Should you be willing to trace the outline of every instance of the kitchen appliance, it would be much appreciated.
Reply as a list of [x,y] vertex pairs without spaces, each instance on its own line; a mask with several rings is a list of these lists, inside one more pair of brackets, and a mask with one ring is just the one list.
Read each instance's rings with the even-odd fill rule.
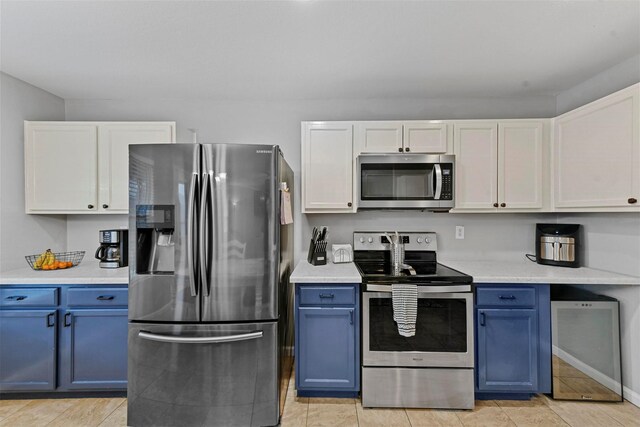
[[95,258],[100,260],[99,266],[103,268],[116,268],[128,266],[128,230],[124,229],[114,229],[110,230],[99,230],[99,241],[100,245],[95,252]]
[[565,400],[623,401],[619,315],[619,303],[616,299],[569,286],[551,286],[552,351],[553,398]]
[[581,258],[580,254],[581,244],[581,225],[577,224],[536,224],[536,259],[537,263],[541,264],[576,268],[580,266]]
[[[354,259],[363,279],[362,309],[363,313],[362,350],[362,405],[366,407],[403,407],[471,409],[474,405],[474,341],[472,277],[438,263],[436,253],[437,245],[435,232],[399,232],[405,250],[404,263],[413,268],[415,275],[403,268],[399,275],[393,274],[389,240],[385,232],[354,232]],[[416,332],[414,337],[401,336],[393,319],[392,285],[397,283],[416,284],[418,289]]]
[[287,183],[293,194],[294,176],[278,146],[215,144],[152,144],[130,146],[129,155],[129,213],[131,262],[129,292],[128,373],[128,425],[178,425],[182,426],[223,425],[261,426],[278,424],[292,367],[291,289],[289,279],[293,263],[293,225],[281,225],[281,183]]
[[455,155],[391,154],[360,154],[357,159],[357,175],[358,209],[422,209],[436,211],[447,211],[454,207],[454,173]]

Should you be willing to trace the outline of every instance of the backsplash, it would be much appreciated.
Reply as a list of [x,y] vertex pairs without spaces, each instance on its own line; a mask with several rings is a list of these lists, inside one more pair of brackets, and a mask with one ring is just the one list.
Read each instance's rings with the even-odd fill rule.
[[82,250],[86,251],[84,261],[94,260],[94,254],[99,245],[99,230],[110,229],[128,228],[128,217],[122,214],[118,215],[67,215],[67,246],[68,250]]

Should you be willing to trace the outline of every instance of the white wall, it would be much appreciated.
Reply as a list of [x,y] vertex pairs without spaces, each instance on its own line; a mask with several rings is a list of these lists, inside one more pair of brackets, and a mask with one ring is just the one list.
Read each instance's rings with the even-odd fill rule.
[[47,248],[57,251],[66,250],[66,220],[64,216],[41,215],[25,215],[24,178],[23,120],[64,120],[65,116],[64,100],[4,73],[0,72],[0,120],[1,124],[0,139],[0,271],[24,267],[28,267],[23,256],[40,253]]
[[632,57],[567,90],[560,92],[557,96],[557,106],[556,108],[557,116],[617,91],[630,86],[640,81],[640,54]]

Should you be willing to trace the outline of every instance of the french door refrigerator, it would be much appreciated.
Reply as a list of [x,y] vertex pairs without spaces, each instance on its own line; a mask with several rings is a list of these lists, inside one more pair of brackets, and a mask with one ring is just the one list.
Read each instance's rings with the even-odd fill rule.
[[293,263],[293,225],[281,225],[281,182],[293,191],[293,175],[278,146],[217,144],[151,144],[130,146],[129,205],[129,237],[130,259],[128,357],[128,426],[277,425],[283,407],[292,361],[288,351],[292,346],[290,273]]

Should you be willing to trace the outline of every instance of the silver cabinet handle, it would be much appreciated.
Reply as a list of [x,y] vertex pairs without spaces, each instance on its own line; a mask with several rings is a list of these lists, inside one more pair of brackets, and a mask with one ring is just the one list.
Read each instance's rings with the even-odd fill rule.
[[442,173],[440,164],[436,164],[435,163],[434,168],[436,175],[436,185],[434,193],[434,200],[439,200],[441,196],[442,184]]
[[197,214],[196,211],[197,209],[196,200],[198,188],[198,173],[193,173],[191,178],[190,189],[190,193],[188,206],[187,225],[187,265],[188,263],[191,296],[196,297],[198,293],[196,281],[197,279],[197,264],[194,258],[194,231],[194,226],[197,222],[195,218]]
[[239,341],[244,341],[263,337],[263,331],[258,331],[244,334],[223,336],[219,337],[195,337],[171,336],[155,334],[143,331],[140,331],[138,335],[140,338],[154,341],[170,343],[197,344],[208,344],[223,343]]

